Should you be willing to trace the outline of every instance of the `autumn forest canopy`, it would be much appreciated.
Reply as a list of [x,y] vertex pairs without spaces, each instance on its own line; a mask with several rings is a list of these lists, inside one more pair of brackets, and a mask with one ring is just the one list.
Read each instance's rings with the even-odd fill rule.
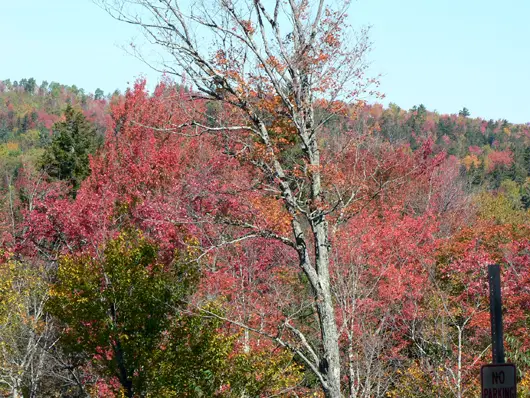
[[[143,78],[120,91],[87,93],[79,87],[15,76],[0,79],[0,397],[267,397],[386,398],[477,397],[480,389],[480,367],[492,360],[487,276],[488,264],[500,264],[503,289],[506,358],[517,364],[518,396],[530,396],[530,125],[478,118],[467,107],[445,115],[419,105],[409,109],[378,104],[383,95],[368,66],[371,43],[368,30],[353,31],[347,23],[347,8],[322,1],[211,1],[188,12],[175,1],[96,1],[114,19],[134,25],[167,56],[160,68],[166,73],[151,91]],[[208,30],[208,47],[194,34]],[[133,43],[132,51],[140,58],[143,50]]]

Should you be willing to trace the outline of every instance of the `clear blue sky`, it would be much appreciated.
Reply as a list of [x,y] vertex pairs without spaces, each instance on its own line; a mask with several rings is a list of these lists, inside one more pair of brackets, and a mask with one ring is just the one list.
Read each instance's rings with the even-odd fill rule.
[[[514,122],[530,122],[530,0],[357,0],[352,6],[350,15],[353,25],[373,25],[372,38],[375,47],[370,57],[372,74],[383,73],[381,89],[388,96],[384,103],[394,102],[406,109],[421,103],[442,113],[454,113],[466,105],[474,116],[497,119],[504,118]],[[89,0],[0,0],[0,79],[18,80],[24,77],[76,85],[92,93],[98,86],[107,92],[118,88],[122,90],[137,77],[143,75],[152,81],[158,79],[158,75],[141,62],[125,53],[120,47],[141,36],[134,28],[115,21]]]

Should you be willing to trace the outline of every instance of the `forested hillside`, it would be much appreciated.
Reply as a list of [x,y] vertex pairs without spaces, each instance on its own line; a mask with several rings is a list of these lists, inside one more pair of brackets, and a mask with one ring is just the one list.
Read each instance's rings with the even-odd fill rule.
[[34,165],[38,164],[45,147],[50,145],[54,124],[60,120],[64,113],[67,105],[79,109],[96,130],[98,135],[103,137],[107,122],[109,98],[104,98],[103,93],[100,89],[95,95],[87,95],[83,90],[73,86],[66,86],[55,82],[49,83],[45,81],[39,84],[32,78],[24,78],[19,81],[6,79],[0,82],[0,132],[3,178],[10,178],[23,164]]
[[[412,150],[416,150],[426,138],[434,141],[433,152],[443,152],[449,156],[454,156],[461,168],[461,174],[466,175],[473,191],[491,191],[499,189],[503,181],[510,180],[518,183],[523,202],[527,203],[525,194],[526,180],[530,171],[530,123],[525,125],[512,124],[505,120],[487,120],[471,117],[467,107],[450,115],[433,112],[420,105],[407,110],[391,103],[387,109],[380,105],[366,104],[356,109],[356,116],[330,122],[330,128],[339,131],[354,128],[369,131],[395,144],[408,144]],[[119,93],[105,96],[99,88],[95,94],[85,93],[83,89],[44,81],[40,85],[32,78],[22,78],[20,82],[7,79],[0,82],[0,137],[2,145],[2,168],[11,174],[23,164],[34,165],[38,164],[45,148],[51,144],[54,123],[64,119],[64,114],[68,105],[80,111],[93,126],[99,136],[104,137],[110,115],[110,102],[113,97],[118,98]]]
[[[0,394],[16,397],[141,397],[202,397],[330,396],[318,316],[320,310],[311,295],[311,277],[298,267],[297,241],[292,239],[293,214],[281,204],[285,194],[273,186],[279,171],[268,173],[272,155],[284,165],[284,180],[296,197],[300,213],[317,212],[306,181],[315,171],[307,161],[294,127],[284,120],[276,97],[260,98],[274,152],[252,136],[251,127],[241,127],[235,140],[225,122],[243,123],[241,114],[221,103],[207,99],[189,101],[197,94],[167,79],[150,94],[141,80],[122,95],[89,94],[76,87],[27,79],[0,81],[0,155],[2,178],[0,293]],[[486,271],[489,262],[502,265],[507,358],[518,364],[520,397],[530,394],[529,320],[530,284],[530,126],[470,117],[469,110],[443,116],[420,105],[409,110],[359,102],[341,104],[332,114],[324,102],[314,108],[322,123],[320,136],[324,211],[331,225],[330,284],[340,344],[341,387],[350,397],[477,397],[480,365],[489,362],[490,338]]]

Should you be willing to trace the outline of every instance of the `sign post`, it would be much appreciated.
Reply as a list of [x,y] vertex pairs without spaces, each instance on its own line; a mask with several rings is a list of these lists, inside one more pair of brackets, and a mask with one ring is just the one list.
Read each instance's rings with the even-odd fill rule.
[[505,363],[504,347],[503,342],[503,332],[502,309],[501,291],[500,284],[500,268],[498,264],[490,264],[488,268],[489,292],[490,296],[490,316],[491,324],[492,346],[492,362],[495,364],[501,364]]
[[481,398],[516,398],[516,369],[514,364],[506,364],[505,359],[503,339],[502,305],[500,283],[500,268],[498,264],[490,264],[488,267],[488,275],[490,299],[490,313],[492,344],[492,364],[482,366],[481,371]]

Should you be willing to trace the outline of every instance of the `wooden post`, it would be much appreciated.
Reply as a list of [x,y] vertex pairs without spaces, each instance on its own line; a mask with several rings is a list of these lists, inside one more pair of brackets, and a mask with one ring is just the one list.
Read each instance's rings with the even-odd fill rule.
[[505,362],[503,339],[502,305],[500,282],[500,268],[498,264],[490,264],[488,267],[488,274],[490,298],[490,313],[492,342],[492,364],[504,364]]

